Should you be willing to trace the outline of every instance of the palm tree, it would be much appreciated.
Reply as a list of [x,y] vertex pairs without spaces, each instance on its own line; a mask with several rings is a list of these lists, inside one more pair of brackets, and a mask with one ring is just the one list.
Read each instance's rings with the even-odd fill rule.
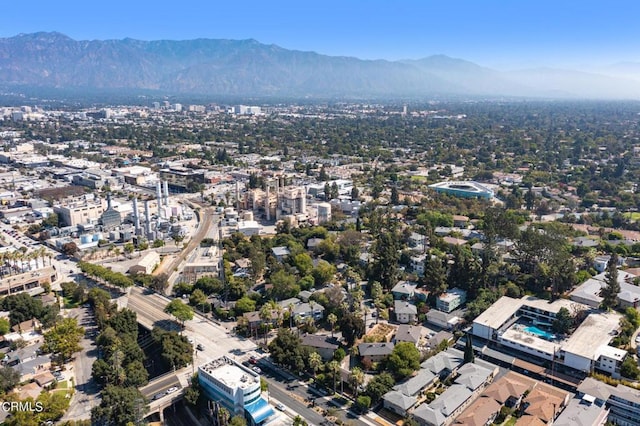
[[338,319],[337,316],[333,313],[332,313],[328,315],[327,320],[331,326],[331,333],[332,339],[334,336],[334,330],[335,324],[336,324]]
[[336,383],[337,375],[340,369],[340,365],[339,364],[336,360],[331,360],[327,365],[328,370],[333,373],[333,387],[334,395],[336,392]]
[[358,395],[359,387],[364,383],[365,377],[363,370],[359,367],[355,366],[351,371],[349,377],[349,382],[351,386],[354,391],[354,395],[357,400]]
[[294,307],[293,303],[289,303],[288,308],[290,324],[290,330],[293,326],[292,327],[293,318],[293,313]]
[[316,352],[312,352],[309,356],[309,366],[313,372],[314,378],[316,377],[316,374],[318,370],[322,367],[323,361],[321,355]]
[[272,318],[272,308],[268,302],[267,304],[263,305],[259,312],[259,316],[263,325],[265,329],[264,336],[266,346],[267,342],[267,337],[270,326],[270,322]]

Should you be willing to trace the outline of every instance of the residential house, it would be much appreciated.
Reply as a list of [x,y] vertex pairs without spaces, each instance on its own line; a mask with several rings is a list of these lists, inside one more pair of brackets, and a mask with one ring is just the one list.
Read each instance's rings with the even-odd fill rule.
[[590,401],[583,399],[573,398],[558,417],[554,422],[554,426],[573,426],[577,425],[584,426],[604,426],[607,422],[609,412],[610,411],[603,406],[599,406],[592,401]]
[[469,426],[484,426],[492,424],[499,414],[502,407],[499,403],[492,398],[481,396],[468,406],[457,418],[454,423]]
[[11,330],[16,333],[28,333],[42,329],[42,325],[37,319],[33,318],[32,319],[19,323],[13,326]]
[[464,229],[468,227],[469,223],[469,217],[461,215],[453,215],[453,225],[454,227]]
[[[247,321],[251,334],[257,334],[259,328],[264,322],[260,315],[260,311],[254,311],[252,312],[248,312],[243,314],[243,318]],[[271,310],[270,315],[271,313],[270,319],[266,320],[271,326],[275,326],[280,318],[280,313],[276,310]]]
[[429,338],[427,342],[427,348],[434,348],[438,347],[441,343],[445,341],[449,343],[453,341],[454,335],[447,331],[442,330]]
[[400,416],[405,417],[407,413],[416,403],[418,399],[416,396],[408,396],[403,393],[399,391],[391,391],[386,393],[383,397],[383,404],[384,408],[397,414]]
[[455,287],[440,295],[436,301],[436,309],[440,310],[440,311],[449,313],[456,309],[466,302],[467,296],[466,291],[459,288]]
[[622,426],[640,426],[640,390],[635,389],[621,384],[614,386],[603,383],[592,378],[588,377],[577,387],[578,397],[587,401],[591,401],[601,407],[605,407],[609,409],[608,420],[612,423]]
[[387,356],[391,354],[395,345],[391,342],[384,342],[380,343],[362,343],[358,344],[358,352],[363,361],[369,363],[376,363],[384,360]]
[[410,267],[413,272],[419,276],[424,276],[426,257],[427,259],[427,254],[419,254],[421,255],[417,255],[411,256],[410,261]]
[[399,281],[391,290],[394,300],[409,300],[413,298],[418,284],[407,281]]
[[452,330],[462,320],[458,316],[452,313],[449,313],[434,309],[431,309],[426,315],[427,322],[434,325],[447,330]]
[[463,352],[453,348],[450,348],[445,351],[440,352],[424,361],[421,365],[421,368],[427,369],[433,373],[439,376],[442,381],[444,379],[457,371],[458,369],[464,362]]
[[417,346],[421,339],[422,332],[423,328],[421,326],[401,324],[397,329],[393,341],[396,344],[402,342],[409,342]]
[[305,334],[302,338],[302,346],[307,346],[319,353],[325,361],[332,360],[335,351],[339,346],[336,339],[326,336],[309,334]]
[[536,386],[522,401],[521,408],[525,421],[527,416],[533,417],[539,419],[545,424],[551,424],[555,418],[564,408],[568,403],[571,395],[567,392],[544,383],[538,382]]
[[274,256],[279,262],[283,262],[290,254],[290,250],[285,246],[281,246],[277,247],[273,247],[272,249],[272,253]]
[[483,391],[487,384],[491,382],[498,371],[498,368],[494,366],[489,368],[473,363],[467,363],[458,369],[458,375],[452,385],[430,403],[423,403],[414,410],[413,415],[414,419],[422,426],[442,426],[451,424],[456,417],[461,414],[466,407]]
[[399,323],[405,324],[415,322],[417,319],[417,307],[411,303],[405,301],[399,300],[394,300],[394,311],[396,319]]

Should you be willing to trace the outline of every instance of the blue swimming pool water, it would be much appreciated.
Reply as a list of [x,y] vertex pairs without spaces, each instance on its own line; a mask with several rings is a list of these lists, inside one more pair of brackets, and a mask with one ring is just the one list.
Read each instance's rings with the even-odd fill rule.
[[555,335],[546,331],[540,329],[534,326],[529,326],[523,329],[525,330],[525,331],[530,333],[535,334],[547,340],[553,340],[557,337]]

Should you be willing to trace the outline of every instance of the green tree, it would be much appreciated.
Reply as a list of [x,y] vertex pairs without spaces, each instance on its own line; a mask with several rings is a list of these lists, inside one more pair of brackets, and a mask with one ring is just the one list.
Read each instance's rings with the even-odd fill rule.
[[334,334],[335,323],[336,324],[338,320],[337,316],[333,313],[331,313],[327,316],[327,320],[331,327],[331,328],[332,338]]
[[568,334],[574,323],[574,319],[570,312],[567,308],[561,307],[557,314],[552,324],[553,331],[560,334]]
[[600,296],[603,298],[602,303],[602,308],[609,310],[616,307],[618,303],[618,295],[621,289],[618,279],[618,271],[617,269],[618,257],[616,253],[612,253],[607,265],[605,276],[605,287],[601,288]]
[[365,323],[362,317],[357,312],[349,311],[344,311],[339,322],[343,337],[345,340],[348,346],[353,346],[356,340],[363,336],[365,332]]
[[332,280],[336,272],[336,268],[328,262],[324,260],[320,260],[316,266],[312,271],[312,275],[314,279],[314,283],[319,286],[323,286],[328,283]]
[[340,369],[340,365],[337,361],[333,360],[327,364],[327,371],[331,372],[332,373],[333,381],[333,391],[335,394],[336,390],[337,380]]
[[155,275],[153,276],[149,285],[150,288],[160,293],[162,293],[167,289],[169,284],[168,281],[168,277],[166,273],[160,273],[162,274]]
[[228,426],[247,426],[247,422],[246,422],[245,418],[239,415],[236,415],[231,418],[228,424]]
[[310,354],[308,364],[309,362],[309,367],[312,371],[315,378],[318,369],[319,371],[323,364],[323,361],[321,355],[314,351]]
[[10,323],[8,319],[4,318],[0,318],[0,335],[4,335],[8,333],[10,330]]
[[414,344],[410,342],[399,342],[394,348],[392,352],[387,359],[386,366],[389,371],[399,378],[404,378],[410,375],[420,367],[420,353]]
[[293,257],[293,262],[294,266],[299,270],[300,276],[304,276],[310,274],[313,269],[313,261],[311,257],[308,253],[303,252],[298,254]]
[[396,382],[392,375],[386,372],[384,372],[374,376],[368,383],[365,390],[365,394],[371,398],[371,404],[377,404],[385,393],[389,392],[392,389]]
[[194,306],[197,307],[203,307],[207,302],[207,296],[203,291],[199,289],[195,289],[189,298],[189,303]]
[[350,372],[349,377],[349,383],[352,389],[353,389],[354,395],[357,399],[360,388],[364,383],[365,377],[363,370],[359,367],[355,366]]
[[128,255],[131,255],[135,250],[135,246],[132,244],[134,243],[125,243],[123,247],[124,252]]
[[300,292],[300,288],[296,282],[296,278],[294,275],[290,274],[283,270],[279,270],[272,274],[269,280],[273,286],[271,290],[271,294],[274,298],[281,300],[296,296]]
[[92,424],[117,425],[137,424],[141,421],[145,413],[148,409],[144,397],[136,387],[120,387],[111,385],[107,385],[103,390],[101,394],[102,398],[100,405],[91,409],[91,418]]
[[147,384],[148,382],[148,373],[141,361],[133,361],[126,366],[126,380],[125,384],[128,386],[132,386],[138,388]]
[[12,367],[4,366],[0,368],[0,391],[4,394],[8,392],[18,385],[20,381],[20,373]]
[[189,365],[193,359],[193,348],[186,338],[173,331],[166,331],[156,327],[152,331],[152,336],[155,342],[160,345],[160,350],[164,362],[169,369],[176,370]]
[[256,301],[252,299],[247,296],[244,296],[237,301],[234,308],[237,317],[238,316],[248,312],[252,312],[256,310]]
[[380,234],[374,245],[373,254],[373,260],[371,268],[371,276],[373,280],[380,282],[385,289],[389,290],[397,283],[398,275],[399,245],[398,237],[390,231]]
[[428,255],[425,261],[425,270],[422,279],[422,284],[436,297],[446,292],[448,284],[447,283],[447,272],[443,260],[436,256],[432,256]]
[[623,362],[620,369],[620,374],[624,377],[633,380],[638,380],[640,377],[640,369],[638,365],[633,356],[628,355]]
[[363,396],[358,396],[356,399],[356,408],[362,413],[366,413],[369,409],[371,405],[371,397],[367,395],[361,395]]
[[51,352],[58,357],[61,362],[65,362],[70,359],[73,353],[80,351],[82,348],[79,343],[84,334],[84,328],[78,325],[76,318],[63,318],[50,330],[44,334],[44,339],[43,350],[47,352]]
[[472,339],[469,333],[467,333],[466,338],[464,354],[464,362],[467,363],[473,363],[475,359],[475,357],[472,343]]
[[189,306],[185,304],[179,299],[174,299],[165,307],[164,311],[169,314],[175,317],[183,326],[186,321],[193,319],[194,314],[193,309]]

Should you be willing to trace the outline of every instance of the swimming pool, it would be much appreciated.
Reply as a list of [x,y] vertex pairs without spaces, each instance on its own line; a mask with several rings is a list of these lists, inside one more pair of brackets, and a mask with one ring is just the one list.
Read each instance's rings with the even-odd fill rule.
[[537,335],[542,338],[548,340],[555,340],[556,336],[553,334],[546,331],[542,330],[535,326],[529,326],[525,328],[524,327],[524,331]]

